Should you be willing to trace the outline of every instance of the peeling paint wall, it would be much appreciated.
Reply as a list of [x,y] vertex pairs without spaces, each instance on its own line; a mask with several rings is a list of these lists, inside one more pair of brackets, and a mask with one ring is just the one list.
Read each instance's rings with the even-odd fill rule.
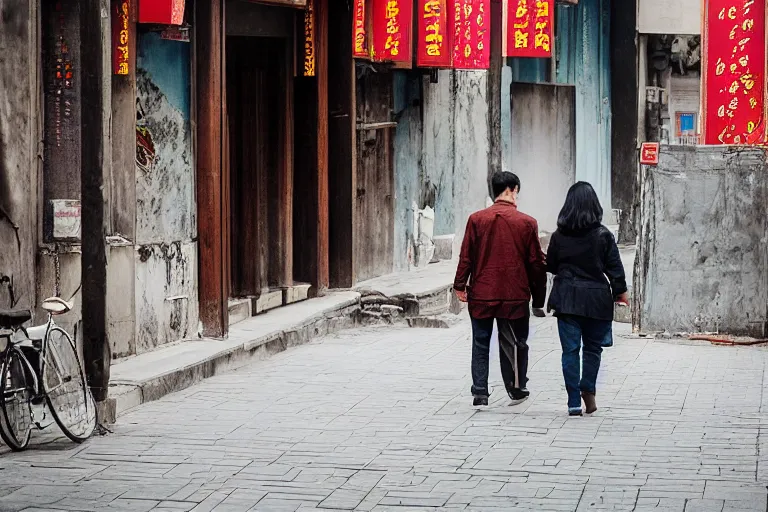
[[0,0],[0,91],[0,248],[0,308],[34,308],[36,298],[35,275],[35,250],[37,242],[37,140],[37,66],[37,20],[36,2],[31,0]]
[[158,32],[144,32],[139,35],[137,55],[137,95],[136,248],[134,256],[136,272],[135,293],[136,326],[135,353],[142,353],[164,344],[197,335],[198,324],[195,177],[193,161],[190,96],[191,77],[190,66],[190,43],[162,40]]
[[765,338],[768,319],[768,247],[765,242],[768,228],[768,165],[763,149],[714,146],[703,147],[662,146],[659,167],[646,169],[642,187],[641,230],[635,267],[634,324],[643,331],[696,332],[720,332]]
[[470,214],[486,206],[488,195],[487,180],[489,151],[487,93],[487,73],[483,71],[460,71],[440,70],[436,84],[419,74],[402,74],[395,81],[395,95],[405,98],[395,103],[402,105],[397,118],[398,124],[395,135],[395,177],[396,183],[395,270],[406,270],[413,265],[412,251],[413,219],[418,210],[429,206],[435,210],[435,236],[455,234],[454,255],[458,253],[463,237],[466,222]]

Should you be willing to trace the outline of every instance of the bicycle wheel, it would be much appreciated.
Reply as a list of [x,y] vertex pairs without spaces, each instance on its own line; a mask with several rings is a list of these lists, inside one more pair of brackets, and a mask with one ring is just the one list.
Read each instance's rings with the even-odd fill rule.
[[13,347],[7,350],[0,369],[0,396],[2,400],[0,404],[0,436],[3,440],[12,450],[17,451],[25,449],[30,441],[33,424],[31,404],[34,394],[28,385],[28,368],[23,355],[17,348]]
[[85,376],[75,344],[65,331],[54,326],[49,332],[44,347],[44,356],[42,366],[42,375],[43,387],[53,418],[66,436],[75,443],[82,443],[91,436],[96,426],[96,406]]

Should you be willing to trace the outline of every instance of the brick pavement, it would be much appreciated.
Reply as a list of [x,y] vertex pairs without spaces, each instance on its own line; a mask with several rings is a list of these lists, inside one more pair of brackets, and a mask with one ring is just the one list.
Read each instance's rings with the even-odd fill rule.
[[[233,511],[362,510],[584,511],[589,510],[720,512],[766,510],[768,474],[764,385],[768,351],[754,348],[728,348],[622,338],[605,356],[598,397],[601,411],[593,417],[567,419],[553,319],[542,322],[532,343],[531,401],[511,408],[502,393],[494,393],[489,411],[476,412],[469,407],[469,328],[466,322],[450,330],[371,328],[343,332],[297,348],[143,406],[120,418],[114,434],[77,446],[59,441],[37,446],[28,453],[0,455],[0,511]],[[494,367],[495,388],[499,389],[498,370]]]

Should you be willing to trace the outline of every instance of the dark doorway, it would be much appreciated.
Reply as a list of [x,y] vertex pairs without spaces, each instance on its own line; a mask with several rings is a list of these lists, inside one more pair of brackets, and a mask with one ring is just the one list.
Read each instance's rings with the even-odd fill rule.
[[291,180],[291,162],[286,160],[286,141],[290,140],[289,131],[290,97],[286,94],[289,72],[287,40],[279,38],[241,37],[227,37],[227,127],[229,175],[230,297],[259,297],[267,289],[291,286],[286,274],[286,262],[290,266],[286,245],[290,245],[283,232],[285,216],[291,212],[290,196],[285,197],[285,187]]

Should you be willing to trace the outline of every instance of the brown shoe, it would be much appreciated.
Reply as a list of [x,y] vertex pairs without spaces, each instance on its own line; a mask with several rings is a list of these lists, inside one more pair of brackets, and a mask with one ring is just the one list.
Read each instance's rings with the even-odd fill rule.
[[582,398],[584,402],[586,411],[585,409],[586,414],[592,414],[598,410],[596,403],[596,397],[595,393],[582,392]]

